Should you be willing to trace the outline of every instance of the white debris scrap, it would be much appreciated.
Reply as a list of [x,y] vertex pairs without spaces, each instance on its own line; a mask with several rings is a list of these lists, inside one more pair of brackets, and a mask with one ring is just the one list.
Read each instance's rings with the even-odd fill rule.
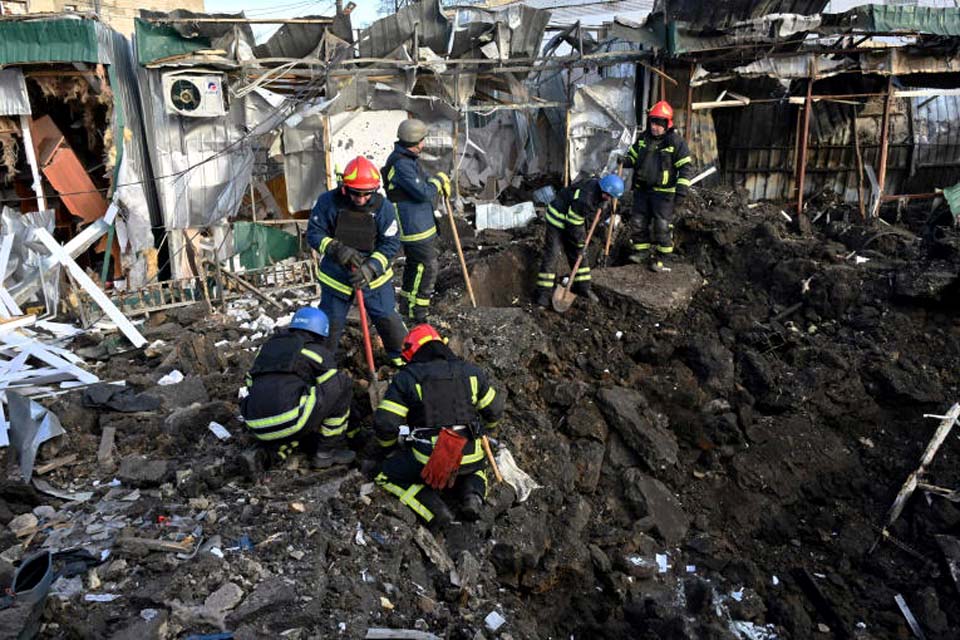
[[221,424],[215,421],[211,421],[208,426],[209,430],[220,440],[223,441],[228,440],[231,436],[230,432]]
[[179,370],[175,369],[158,380],[158,385],[165,386],[182,383],[185,378],[183,374]]
[[491,631],[495,632],[506,623],[506,619],[497,611],[491,611],[484,619],[485,626]]

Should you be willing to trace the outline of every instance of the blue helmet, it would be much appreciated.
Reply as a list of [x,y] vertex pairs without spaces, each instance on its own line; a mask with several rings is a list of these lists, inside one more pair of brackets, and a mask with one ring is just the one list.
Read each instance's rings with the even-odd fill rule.
[[599,185],[602,191],[614,198],[619,198],[623,195],[625,187],[622,179],[617,175],[613,174],[609,174],[601,178]]
[[325,337],[329,335],[329,321],[325,312],[317,308],[311,306],[307,306],[300,309],[296,312],[289,326],[292,329],[298,329],[311,332],[318,335]]

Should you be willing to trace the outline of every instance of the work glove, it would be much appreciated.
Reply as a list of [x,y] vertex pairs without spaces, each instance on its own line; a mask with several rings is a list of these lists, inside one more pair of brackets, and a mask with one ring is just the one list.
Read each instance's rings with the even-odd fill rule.
[[449,177],[443,172],[439,172],[428,181],[437,188],[437,192],[448,198],[451,194],[451,182]]
[[376,270],[369,260],[358,268],[354,268],[350,273],[350,278],[352,286],[359,289],[369,285],[376,277]]
[[420,474],[425,483],[431,487],[438,490],[452,487],[455,481],[461,463],[463,452],[467,439],[448,428],[443,428],[440,433],[429,459]]
[[325,253],[332,256],[338,263],[347,268],[356,267],[360,267],[363,263],[363,255],[355,249],[335,239],[327,248]]

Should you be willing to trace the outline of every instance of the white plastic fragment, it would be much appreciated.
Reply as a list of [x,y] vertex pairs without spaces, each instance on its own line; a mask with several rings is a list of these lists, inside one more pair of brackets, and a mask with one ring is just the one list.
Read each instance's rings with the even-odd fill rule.
[[485,626],[491,631],[496,631],[507,622],[506,620],[501,614],[496,611],[491,611],[484,619]]
[[140,617],[144,620],[148,622],[152,621],[159,614],[159,610],[147,608],[140,611]]
[[209,429],[219,440],[224,441],[230,439],[231,435],[229,431],[221,424],[215,421],[211,421],[208,426]]
[[357,522],[355,538],[355,543],[360,546],[366,546],[367,544],[365,539],[362,525],[358,522]]
[[785,211],[781,210],[780,209],[780,213],[787,221],[792,223],[792,219]]
[[179,370],[175,369],[158,380],[158,385],[165,386],[181,383],[185,379],[183,374]]
[[744,589],[740,588],[739,590],[734,591],[730,594],[732,598],[738,602],[742,602],[744,594]]
[[861,256],[856,256],[855,259],[855,264],[863,264],[870,261],[870,258],[865,257]]
[[773,586],[778,586],[780,582],[778,576],[774,575],[772,577],[772,582]]
[[696,566],[694,565],[686,565],[686,572],[689,573],[695,573],[696,571]]
[[668,562],[668,556],[665,554],[656,554],[656,560],[658,567],[659,573],[666,573],[669,567]]
[[106,603],[111,602],[121,597],[121,594],[114,594],[110,593],[100,594],[93,594],[89,593],[84,595],[84,600],[87,602],[97,602]]
[[623,334],[623,332],[618,330],[615,334],[616,339],[619,340],[622,338]]

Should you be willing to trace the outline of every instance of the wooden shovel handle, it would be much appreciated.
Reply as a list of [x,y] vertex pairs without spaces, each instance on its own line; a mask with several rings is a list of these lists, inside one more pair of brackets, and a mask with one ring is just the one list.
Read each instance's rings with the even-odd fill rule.
[[567,285],[565,289],[567,295],[570,294],[574,281],[575,275],[579,268],[583,258],[587,251],[594,232],[601,216],[602,210],[602,206],[598,207],[598,208],[584,242],[584,246],[573,266]]
[[461,266],[466,287],[473,307],[476,309],[477,305],[465,260],[455,220],[449,198],[445,197],[443,199],[446,207],[456,248]]
[[499,483],[503,483],[503,479],[497,463],[492,452],[488,437],[484,435],[481,440],[481,443],[489,463],[494,473],[496,481]]

